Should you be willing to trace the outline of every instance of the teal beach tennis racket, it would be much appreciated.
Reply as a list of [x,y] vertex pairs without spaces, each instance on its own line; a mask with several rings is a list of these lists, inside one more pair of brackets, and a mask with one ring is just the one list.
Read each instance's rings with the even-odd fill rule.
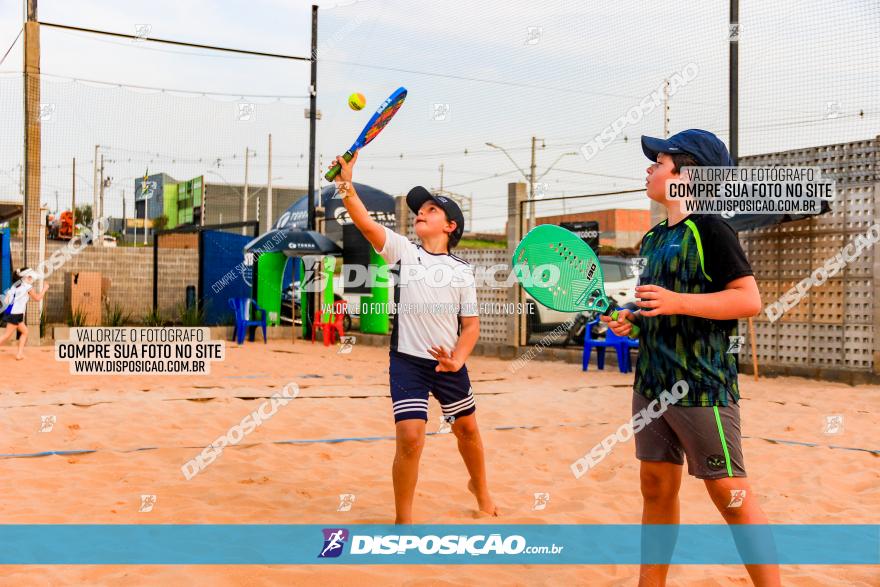
[[[536,301],[553,310],[565,312],[577,312],[587,310],[597,311],[616,320],[618,313],[605,293],[603,271],[597,256],[590,246],[574,233],[559,226],[547,224],[534,227],[521,241],[514,252],[512,264],[517,278],[524,288]],[[639,328],[633,322],[630,337],[638,337]]]

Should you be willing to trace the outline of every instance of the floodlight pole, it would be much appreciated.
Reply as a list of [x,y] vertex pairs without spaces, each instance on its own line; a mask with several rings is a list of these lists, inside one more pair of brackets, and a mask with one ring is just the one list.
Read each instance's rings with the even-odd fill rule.
[[315,167],[317,100],[317,59],[318,11],[318,5],[312,5],[311,54],[310,52],[311,68],[310,97],[309,128],[310,138],[309,142],[308,187],[308,209],[307,230],[315,230]]
[[[316,157],[316,132],[317,110],[317,54],[318,48],[317,44],[318,30],[318,5],[312,5],[311,53],[310,51],[311,69],[309,128],[310,139],[309,144],[308,183],[308,207],[307,230],[315,230],[316,224],[316,187],[315,183],[316,177],[315,161]],[[307,295],[304,299],[304,306],[301,311],[303,326],[308,325],[304,330],[304,336],[310,336],[312,327],[308,318],[313,315],[313,296]],[[293,328],[295,328],[295,311],[292,310]],[[294,301],[291,308],[296,306]]]

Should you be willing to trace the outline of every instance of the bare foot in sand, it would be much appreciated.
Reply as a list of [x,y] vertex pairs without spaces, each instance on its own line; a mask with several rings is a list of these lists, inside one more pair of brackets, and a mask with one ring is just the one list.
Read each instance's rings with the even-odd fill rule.
[[15,356],[16,360],[23,360],[24,358],[24,356],[19,354]]
[[498,517],[498,510],[488,492],[482,495],[479,495],[476,490],[473,480],[469,480],[467,486],[469,491],[477,498],[479,511],[476,513],[475,517],[479,518],[486,517]]

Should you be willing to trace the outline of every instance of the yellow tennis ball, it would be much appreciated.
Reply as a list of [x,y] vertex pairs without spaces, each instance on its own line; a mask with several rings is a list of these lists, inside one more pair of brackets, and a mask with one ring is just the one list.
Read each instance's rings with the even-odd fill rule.
[[348,100],[348,104],[351,109],[358,111],[362,109],[366,104],[366,99],[362,93],[354,93],[349,96]]

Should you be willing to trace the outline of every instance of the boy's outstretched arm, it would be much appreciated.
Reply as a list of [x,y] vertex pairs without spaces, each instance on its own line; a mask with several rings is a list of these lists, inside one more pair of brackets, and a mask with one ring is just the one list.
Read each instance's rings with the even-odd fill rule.
[[330,167],[337,163],[342,167],[337,177],[337,183],[348,182],[350,186],[348,190],[348,196],[344,197],[342,201],[354,224],[375,249],[377,251],[383,251],[385,244],[385,232],[384,227],[371,218],[365,206],[356,193],[352,180],[353,167],[358,157],[358,152],[356,152],[350,162],[346,162],[341,155],[337,157]]
[[678,314],[716,320],[726,320],[752,317],[759,313],[762,307],[760,295],[754,276],[747,275],[728,282],[724,290],[712,293],[696,294],[679,293],[654,285],[636,286],[636,293],[640,300],[637,305],[642,308],[641,315],[646,317]]

